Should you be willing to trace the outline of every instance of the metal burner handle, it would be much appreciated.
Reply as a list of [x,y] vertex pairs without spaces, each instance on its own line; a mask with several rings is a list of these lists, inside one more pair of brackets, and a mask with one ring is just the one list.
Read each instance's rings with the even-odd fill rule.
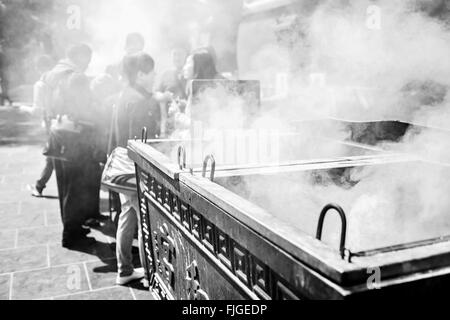
[[346,249],[345,248],[346,241],[347,221],[346,216],[344,210],[338,205],[332,204],[328,204],[330,205],[325,206],[320,215],[317,229],[316,238],[319,240],[323,239],[322,238],[322,234],[324,221],[326,216],[329,211],[335,209],[333,210],[337,211],[340,216],[342,224],[340,244],[340,253],[343,260],[345,257],[345,253]]
[[179,146],[178,151],[178,163],[180,170],[186,169],[187,165],[186,158],[186,151],[184,146]]
[[203,163],[203,169],[202,176],[205,177],[206,177],[206,173],[207,167],[209,162],[211,162],[211,167],[210,180],[213,181],[214,181],[215,173],[216,163],[215,159],[213,155],[208,155],[205,159]]
[[141,142],[146,144],[148,140],[148,131],[146,127],[143,127],[142,129]]

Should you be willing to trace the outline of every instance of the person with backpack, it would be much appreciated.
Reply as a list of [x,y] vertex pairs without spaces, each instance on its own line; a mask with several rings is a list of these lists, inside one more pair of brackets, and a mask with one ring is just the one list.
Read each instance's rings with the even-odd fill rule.
[[61,215],[63,224],[62,246],[69,249],[74,247],[90,245],[95,243],[95,239],[86,237],[90,230],[84,227],[85,221],[92,216],[99,214],[99,198],[101,171],[100,165],[102,154],[97,151],[97,122],[100,118],[92,107],[92,99],[89,79],[84,73],[89,66],[92,56],[92,49],[84,44],[72,46],[68,51],[67,59],[60,61],[45,78],[45,82],[50,86],[49,105],[49,112],[53,118],[50,130],[50,138],[45,155],[53,158],[54,165],[57,181]]

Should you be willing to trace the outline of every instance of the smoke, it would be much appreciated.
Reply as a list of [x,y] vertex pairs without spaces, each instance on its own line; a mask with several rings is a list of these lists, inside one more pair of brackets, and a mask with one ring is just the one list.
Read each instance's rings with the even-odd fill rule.
[[[354,252],[373,249],[442,236],[448,234],[448,214],[442,209],[449,207],[450,203],[446,194],[449,190],[441,187],[447,183],[450,174],[448,170],[427,164],[409,163],[378,165],[367,167],[358,167],[343,172],[352,175],[348,178],[358,183],[352,187],[345,186],[332,180],[333,173],[329,170],[320,172],[292,172],[288,174],[246,176],[218,181],[220,184],[259,206],[276,215],[280,219],[311,236],[315,236],[319,214],[323,207],[330,203],[336,203],[344,208],[348,222],[347,248]],[[334,247],[339,244],[340,222],[336,215],[330,214],[325,222],[324,241]],[[318,181],[317,175],[330,178]],[[405,170],[409,171],[410,175],[404,176]]]
[[[125,53],[125,40],[127,33],[138,32],[142,34],[146,41],[145,51],[151,54],[159,63],[158,67],[164,68],[168,66],[170,56],[167,51],[170,44],[164,43],[164,36],[161,32],[166,20],[170,17],[169,13],[173,5],[173,1],[160,1],[156,0],[148,1],[135,0],[129,1],[112,0],[108,1],[103,0],[93,1],[77,0],[79,1],[65,1],[58,6],[53,20],[62,28],[54,32],[55,40],[59,45],[61,56],[66,47],[74,42],[87,42],[93,47],[94,55],[89,72],[94,75],[104,71],[107,66],[113,64],[118,64]],[[72,25],[70,27],[70,19],[74,19]],[[81,19],[78,26],[77,18]],[[76,8],[71,12],[69,8]]]
[[[172,67],[170,50],[175,46],[181,46],[187,48],[194,48],[207,45],[215,41],[220,50],[219,61],[221,65],[227,66],[227,50],[233,47],[232,39],[228,39],[226,30],[217,34],[226,24],[230,23],[230,16],[241,1],[235,0],[225,3],[215,0],[208,1],[172,0],[134,0],[130,1],[116,0],[98,0],[94,1],[82,0],[64,0],[58,2],[54,15],[53,20],[58,28],[54,33],[56,40],[60,45],[60,50],[72,42],[81,41],[90,43],[93,47],[95,53],[90,70],[93,74],[103,72],[107,64],[116,63],[124,56],[125,39],[127,34],[134,32],[142,33],[146,42],[145,51],[151,55],[156,61],[157,72],[161,73]],[[81,20],[80,28],[67,28],[67,19],[73,19],[78,12],[79,9]],[[69,8],[76,8],[71,12]],[[234,28],[231,24],[228,28]],[[214,39],[219,37],[221,41]]]
[[[354,1],[324,1],[294,23],[280,37],[279,30],[267,19],[262,22],[251,21],[244,25],[239,42],[241,47],[240,67],[241,77],[261,79],[265,99],[269,98],[263,106],[270,105],[254,123],[266,128],[275,125],[279,133],[295,130],[298,135],[288,149],[299,150],[292,156],[297,160],[370,154],[365,150],[355,151],[335,141],[323,139],[323,136],[341,141],[350,138],[351,133],[344,126],[310,119],[340,118],[353,121],[396,120],[437,127],[441,130],[416,126],[396,143],[374,142],[381,148],[413,155],[425,161],[407,161],[400,163],[371,164],[344,169],[322,170],[269,175],[265,174],[219,179],[218,183],[267,210],[281,219],[314,237],[319,212],[328,203],[337,203],[344,208],[349,222],[347,247],[353,251],[366,250],[442,236],[448,234],[450,205],[447,194],[450,189],[448,164],[450,163],[448,135],[449,106],[448,88],[450,84],[450,31],[445,21],[423,10],[424,1]],[[332,246],[337,246],[339,234],[339,220],[331,216],[325,225],[324,240]],[[216,120],[217,126],[224,122],[231,123],[240,121],[231,114]],[[279,161],[292,160],[289,154],[281,152]]]
[[[343,206],[349,217],[349,245],[352,250],[367,249],[446,234],[449,208],[445,193],[449,190],[447,165],[428,164],[432,162],[450,163],[447,132],[450,116],[448,88],[450,84],[450,36],[449,27],[435,2],[414,0],[401,1],[329,0],[325,1],[297,1],[293,11],[282,17],[270,17],[241,22],[238,44],[240,79],[260,79],[264,98],[259,117],[244,122],[249,114],[244,100],[219,90],[210,91],[200,99],[197,108],[209,110],[208,127],[224,130],[240,129],[270,130],[269,135],[279,137],[276,147],[281,149],[274,164],[287,161],[373,154],[366,149],[353,149],[339,142],[348,139],[351,134],[345,126],[317,119],[341,118],[348,120],[398,120],[441,128],[437,130],[415,127],[396,144],[380,142],[379,147],[416,155],[427,160],[427,164],[413,162],[401,164],[371,165],[343,170],[317,171],[285,175],[257,176],[219,182],[313,236],[319,212],[324,205],[334,201]],[[208,44],[214,41],[198,32],[213,20],[212,11],[223,22],[220,1],[209,1],[209,8],[192,1],[137,0],[129,1],[120,0],[72,1],[57,1],[58,8],[53,18],[57,43],[63,49],[69,42],[84,41],[92,44],[95,54],[90,73],[102,73],[107,65],[118,62],[123,55],[125,36],[131,32],[140,32],[146,38],[146,49],[156,60],[158,73],[170,67],[170,46],[178,42],[188,42],[193,47]],[[82,29],[67,29],[67,7],[76,4],[81,8]],[[335,243],[338,221],[331,218],[324,234],[330,234],[329,243]],[[216,140],[207,152],[218,151]],[[224,26],[210,32],[218,37]],[[269,144],[274,142],[267,137],[256,136]],[[220,51],[226,51],[228,42],[220,44]],[[294,130],[297,136],[285,135]],[[274,159],[263,158],[263,163]],[[193,162],[201,163],[201,157]]]
[[289,87],[286,102],[292,106],[288,108],[288,115],[295,114],[300,117],[306,113],[319,114],[357,120],[377,120],[384,119],[411,120],[410,116],[418,106],[414,102],[414,97],[409,97],[406,89],[411,82],[421,81],[448,86],[450,81],[448,75],[450,64],[448,57],[450,50],[450,37],[447,24],[436,18],[432,18],[423,11],[419,10],[418,1],[323,1],[307,16],[301,16],[280,26],[268,19],[264,22],[250,22],[246,24],[240,42],[243,47],[247,43],[256,51],[252,54],[250,49],[243,49],[245,57],[240,58],[243,77],[255,77],[263,81],[263,85],[269,92],[280,85],[271,82],[266,79],[274,81],[284,73],[288,74]]

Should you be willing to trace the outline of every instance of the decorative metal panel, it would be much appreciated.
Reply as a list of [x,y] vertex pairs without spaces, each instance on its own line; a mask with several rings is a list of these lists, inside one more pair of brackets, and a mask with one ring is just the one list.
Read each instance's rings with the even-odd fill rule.
[[[142,182],[139,186],[144,197],[141,201],[141,208],[142,212],[146,211],[150,199],[159,204],[158,209],[162,210],[164,214],[172,217],[179,222],[183,229],[196,239],[199,246],[214,255],[216,268],[220,269],[220,264],[235,277],[227,281],[239,281],[241,285],[247,288],[260,299],[298,299],[298,295],[295,295],[281,279],[276,281],[272,279],[280,279],[270,268],[233,239],[224,231],[219,229],[215,224],[205,218],[202,214],[180,199],[178,195],[171,191],[149,174],[138,170]],[[169,290],[174,290],[177,281],[184,281],[187,299],[209,299],[207,288],[202,288],[200,280],[198,261],[191,261],[183,272],[185,273],[185,279],[176,279],[178,273],[175,269],[177,256],[176,247],[174,241],[170,235],[168,226],[165,224],[153,231],[152,237],[155,271],[165,283]],[[153,283],[153,291],[163,298],[167,298],[167,293],[162,294],[164,286],[156,279]],[[148,219],[142,219],[142,228],[151,231]],[[148,245],[149,239],[146,230],[144,238]]]

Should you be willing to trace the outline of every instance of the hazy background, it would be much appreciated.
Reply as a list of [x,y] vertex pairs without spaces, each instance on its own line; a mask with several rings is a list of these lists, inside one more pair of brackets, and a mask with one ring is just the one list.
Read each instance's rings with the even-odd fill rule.
[[[212,44],[216,49],[220,71],[233,73],[238,78],[261,80],[265,108],[255,127],[289,129],[290,121],[314,118],[334,117],[355,120],[400,120],[450,129],[450,94],[450,5],[448,0],[315,0],[274,1],[206,0],[201,1],[189,0],[1,0],[3,4],[1,20],[2,46],[8,60],[8,73],[13,86],[30,84],[38,77],[33,70],[34,60],[43,52],[60,59],[69,43],[84,41],[92,45],[95,55],[88,73],[92,75],[102,72],[107,65],[118,61],[123,56],[124,40],[128,32],[141,32],[147,41],[146,49],[156,60],[159,74],[170,66],[170,48],[176,43],[189,44],[192,48]],[[447,132],[439,134],[434,131],[412,131],[390,148],[415,154],[433,161],[446,162],[445,166],[425,166],[409,165],[368,167],[361,170],[349,170],[346,177],[356,183],[351,188],[328,179],[318,182],[309,176],[274,179],[270,180],[272,191],[259,181],[244,181],[238,186],[246,189],[247,197],[278,214],[283,219],[302,228],[307,223],[312,231],[321,208],[332,200],[342,205],[349,216],[350,242],[369,246],[373,243],[389,244],[449,233],[450,227],[449,173],[447,167],[450,162],[450,143]],[[207,96],[209,111],[215,115],[212,126],[240,123],[244,105],[232,99],[225,109],[223,95]],[[316,128],[297,131],[304,136],[298,149],[313,150],[318,146],[308,137],[318,133]],[[68,29],[68,7],[80,9],[80,28]],[[345,139],[348,132],[337,126],[324,129],[331,138]],[[319,149],[327,150],[333,146],[324,144]],[[383,243],[385,235],[390,236],[388,243]]]
[[[66,46],[76,42],[87,42],[94,48],[95,54],[90,73],[102,72],[105,66],[122,58],[125,35],[130,32],[140,32],[145,36],[147,43],[146,50],[157,60],[157,71],[161,72],[168,68],[170,63],[170,48],[175,44],[188,45],[193,48],[206,45],[213,45],[217,52],[220,71],[234,73],[242,78],[256,78],[262,81],[267,95],[273,95],[282,88],[284,82],[289,82],[296,94],[302,93],[292,84],[297,83],[301,86],[310,81],[311,74],[326,74],[326,81],[330,86],[334,84],[369,87],[372,91],[387,80],[386,88],[398,87],[419,74],[442,81],[443,67],[434,62],[445,63],[449,10],[448,0],[407,0],[403,1],[365,0],[356,1],[346,0],[278,0],[96,0],[1,0],[1,42],[8,61],[8,73],[12,87],[33,83],[38,76],[34,70],[34,62],[39,55],[46,53],[57,59],[63,57]],[[368,9],[372,4],[380,7],[381,27],[378,31],[367,28]],[[73,24],[74,8],[79,8],[80,25]],[[349,93],[341,91],[346,98]],[[344,98],[337,94],[337,100]],[[361,101],[367,104],[371,101]]]

